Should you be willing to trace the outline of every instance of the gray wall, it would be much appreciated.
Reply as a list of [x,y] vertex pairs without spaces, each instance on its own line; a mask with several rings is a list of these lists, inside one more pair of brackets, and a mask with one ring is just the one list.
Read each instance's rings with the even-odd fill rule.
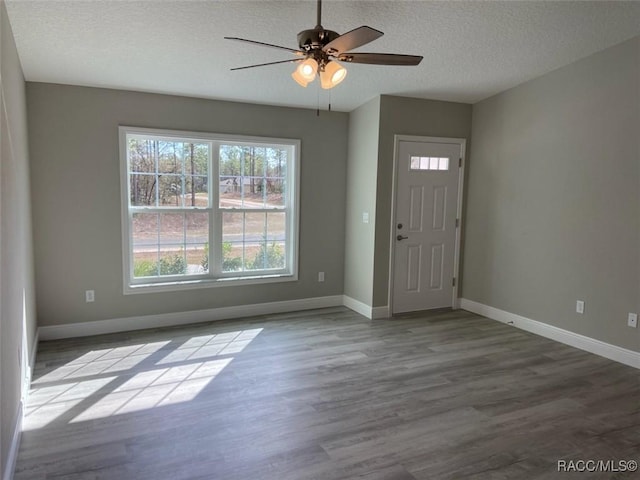
[[[31,159],[38,319],[40,325],[54,325],[97,320],[343,294],[345,177],[346,171],[348,114],[324,111],[317,117],[314,111],[102,89],[35,83],[27,83]],[[222,287],[167,293],[123,295],[118,136],[118,125],[292,138],[301,139],[301,187],[299,281],[255,286]],[[84,303],[85,289],[95,289],[96,303]],[[326,272],[325,283],[317,283],[317,271]]]
[[381,96],[379,136],[379,156],[377,178],[377,201],[375,231],[375,251],[373,305],[374,307],[387,305],[389,292],[389,263],[391,224],[394,142],[394,135],[408,135],[459,138],[469,139],[471,134],[471,105],[466,104],[390,96]]
[[2,91],[0,133],[0,375],[0,453],[2,473],[6,470],[11,441],[18,418],[24,380],[29,374],[28,360],[34,346],[35,322],[31,225],[25,86],[24,80],[4,2],[0,3],[0,74]]
[[[473,132],[468,186],[463,293],[466,298],[629,349],[640,350],[640,330],[626,327],[627,313],[640,311],[640,36],[479,103],[473,106]],[[587,302],[584,315],[574,313],[577,298]]]
[[[369,306],[372,306],[373,284],[374,274],[373,270],[374,260],[377,165],[378,161],[378,138],[380,115],[380,96],[349,113],[349,138],[347,180],[345,254],[345,275],[344,294]],[[369,214],[369,223],[363,223],[362,216],[365,211]]]

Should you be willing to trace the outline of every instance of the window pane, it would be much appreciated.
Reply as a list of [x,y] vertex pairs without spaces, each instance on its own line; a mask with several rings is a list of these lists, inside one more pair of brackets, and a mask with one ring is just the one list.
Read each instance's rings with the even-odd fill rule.
[[285,241],[285,226],[286,218],[284,212],[268,212],[267,215],[267,232],[266,239],[270,241],[276,240]]
[[242,182],[243,192],[243,208],[264,208],[264,177],[244,177]]
[[429,169],[432,170],[437,170],[438,168],[439,159],[435,157],[432,157],[428,160],[430,160]]
[[221,176],[219,185],[220,199],[219,204],[220,208],[227,208],[242,207],[241,179],[242,177],[237,176],[233,177],[227,176]]
[[132,228],[133,250],[133,269],[135,278],[158,276],[158,214],[154,213],[136,213],[133,215]]
[[222,212],[222,234],[223,238],[222,251],[222,272],[238,271],[242,270],[243,258],[243,242],[244,220],[244,214],[240,213]]
[[182,191],[183,187],[182,182],[182,177],[177,175],[161,175],[159,178],[159,200],[161,206],[169,206],[182,207]]
[[244,213],[226,212],[222,212],[222,226],[223,242],[242,242],[244,229],[243,223],[244,219]]
[[175,214],[173,213],[164,213],[160,215],[160,229],[159,244],[162,246],[179,246],[181,247],[184,242],[185,233],[184,214],[180,213]]
[[281,269],[285,268],[285,246],[284,242],[272,242],[267,245],[266,262],[266,269]]
[[208,244],[188,244],[186,247],[187,271],[188,275],[207,273],[209,269],[209,251]]
[[288,157],[288,153],[286,149],[278,148],[266,148],[267,160],[267,166],[266,177],[286,177],[286,168]]
[[230,272],[242,270],[243,246],[242,242],[223,242],[222,248],[223,252],[222,267],[222,272]]
[[132,135],[128,139],[128,153],[130,196],[130,206],[170,206],[174,207],[191,206],[209,206],[207,173],[209,168],[210,148],[208,143],[187,143],[179,141],[143,139]]
[[245,213],[245,229],[244,244],[245,270],[261,270],[265,268],[266,236],[266,213]]
[[243,168],[242,175],[252,177],[263,177],[265,173],[265,158],[266,148],[250,146],[243,146]]
[[158,256],[157,249],[151,249],[143,247],[134,247],[133,256],[133,266],[134,278],[149,277],[154,277],[158,275]]
[[131,174],[129,179],[130,187],[130,206],[156,206],[156,178],[155,174]]
[[174,174],[183,175],[183,144],[169,141],[159,140],[161,141],[157,141],[158,167],[158,172],[162,174]]
[[208,207],[209,203],[207,177],[201,176],[192,176],[190,175],[185,177],[185,185],[184,206],[189,207]]
[[133,215],[131,232],[134,246],[151,248],[155,251],[157,246],[158,238],[158,214],[154,213],[134,213]]
[[266,265],[265,262],[266,242],[262,241],[260,242],[246,242],[244,254],[245,254],[245,270],[264,270]]
[[221,145],[219,151],[220,158],[219,162],[219,174],[222,176],[238,176],[242,175],[242,168],[243,150],[241,146],[235,145]]
[[210,153],[210,145],[205,143],[201,144],[187,143],[183,145],[184,151],[184,173],[187,175],[198,175],[206,177],[208,176],[208,168]]
[[410,169],[415,170],[420,169],[420,157],[412,156],[411,155],[410,162]]
[[177,275],[183,275],[187,273],[187,265],[185,257],[185,249],[181,246],[170,245],[168,246],[162,246],[159,251],[159,263],[158,267],[160,276]]
[[439,159],[439,170],[448,170],[449,168],[449,158],[443,157]]
[[222,268],[223,272],[238,271],[254,271],[272,268],[284,268],[284,256],[285,221],[285,212],[268,213],[260,212],[223,212],[223,251]]
[[185,243],[194,243],[203,244],[208,241],[209,225],[209,213],[185,213]]
[[265,239],[266,229],[266,213],[261,212],[259,213],[245,213],[245,230],[244,237],[245,243],[254,243],[263,241]]
[[265,201],[266,199],[265,208],[271,208],[284,207],[284,203],[285,183],[283,178],[266,178],[266,187],[267,191]]
[[129,170],[132,172],[136,172],[155,173],[156,169],[155,162],[155,152],[153,148],[153,141],[138,139],[134,137],[130,137],[128,140],[128,154]]

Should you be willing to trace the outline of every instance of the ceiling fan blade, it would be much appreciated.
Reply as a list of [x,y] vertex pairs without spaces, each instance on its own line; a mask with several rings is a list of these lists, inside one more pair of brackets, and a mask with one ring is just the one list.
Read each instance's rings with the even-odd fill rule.
[[304,52],[300,50],[272,44],[242,38],[234,37],[224,37],[224,39],[239,41],[253,44],[273,48],[275,48],[288,51],[297,55],[304,55]]
[[354,63],[384,65],[409,66],[413,66],[417,65],[422,61],[423,57],[421,56],[397,54],[375,53],[344,53],[337,56],[337,59],[349,63]]
[[294,58],[296,59],[291,59],[287,60],[271,62],[246,66],[241,67],[231,68],[232,71],[245,69],[265,66],[285,63],[289,63],[298,62],[304,60],[304,58]]
[[380,31],[367,26],[361,26],[342,35],[327,44],[323,47],[323,51],[331,55],[336,55],[348,51],[366,44],[375,40],[384,34]]

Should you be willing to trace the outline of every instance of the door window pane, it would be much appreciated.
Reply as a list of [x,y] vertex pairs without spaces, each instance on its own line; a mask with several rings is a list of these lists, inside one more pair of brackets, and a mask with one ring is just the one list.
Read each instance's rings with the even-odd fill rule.
[[444,171],[449,170],[449,163],[450,159],[446,157],[428,157],[410,156],[410,170],[437,170]]

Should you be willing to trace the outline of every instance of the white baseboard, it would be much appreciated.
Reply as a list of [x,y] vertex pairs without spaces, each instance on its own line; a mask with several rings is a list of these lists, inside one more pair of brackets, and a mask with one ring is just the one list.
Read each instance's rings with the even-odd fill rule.
[[246,305],[217,308],[202,310],[130,317],[61,325],[39,327],[38,331],[39,337],[42,341],[95,335],[170,326],[174,326],[259,315],[281,313],[339,306],[343,306],[343,295],[338,295],[330,296]]
[[390,316],[390,311],[389,306],[382,306],[380,307],[372,307],[372,317],[370,318],[374,319],[389,318]]
[[38,347],[40,330],[41,329],[37,328],[35,333],[31,350],[28,357],[29,359],[29,363],[26,367],[27,369],[24,373],[24,386],[25,390],[23,393],[23,398],[25,398],[25,405],[27,396],[30,389],[31,381],[33,377],[35,366]]
[[23,408],[23,403],[20,401],[19,408],[15,421],[14,428],[12,436],[5,469],[2,476],[3,480],[12,480],[16,466],[22,430]]
[[369,319],[373,318],[372,317],[372,307],[366,304],[346,295],[343,295],[343,305],[348,308],[364,316]]
[[640,353],[610,344],[544,323],[473,301],[462,298],[460,302],[460,308],[478,314],[503,323],[508,323],[516,327],[541,336],[560,342],[603,357],[640,369]]
[[377,307],[373,307],[351,297],[344,295],[343,298],[343,305],[348,308],[364,316],[369,319],[374,319],[385,318],[389,317],[389,310],[388,306]]
[[38,347],[40,333],[40,329],[38,328],[37,327],[34,337],[32,347],[29,358],[30,362],[29,366],[31,370],[31,373],[33,373],[33,369],[35,364],[37,351]]

